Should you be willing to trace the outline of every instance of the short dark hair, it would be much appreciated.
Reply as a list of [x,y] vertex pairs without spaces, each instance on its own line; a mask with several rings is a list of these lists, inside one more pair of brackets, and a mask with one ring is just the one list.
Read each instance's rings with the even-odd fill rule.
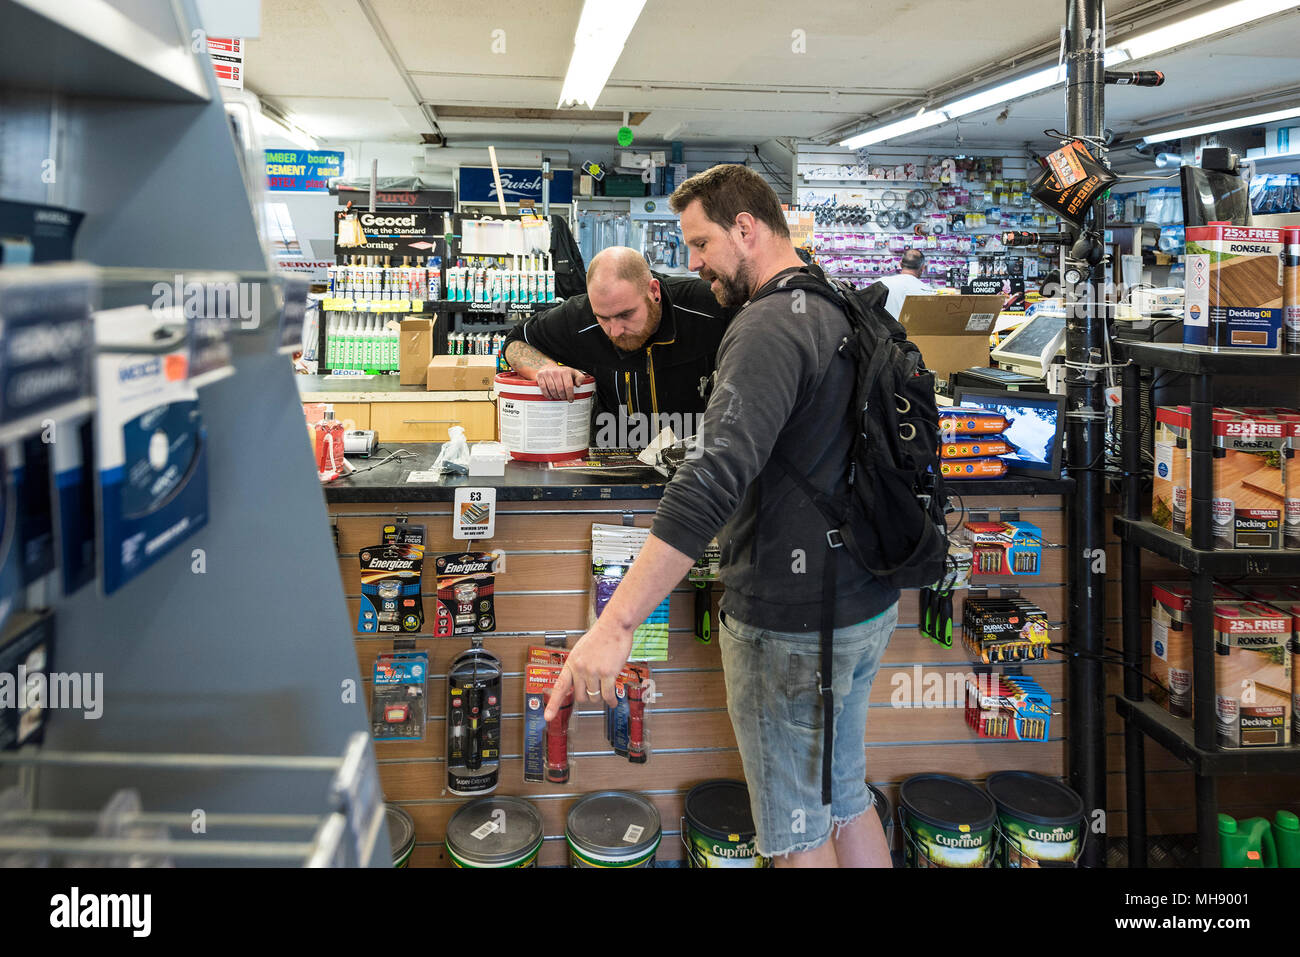
[[687,179],[670,195],[669,204],[672,211],[679,214],[696,199],[700,200],[703,211],[709,220],[726,229],[734,228],[736,216],[745,211],[756,220],[765,224],[777,235],[788,239],[790,233],[780,201],[770,185],[754,170],[740,164],[720,164]]
[[909,248],[904,251],[900,263],[900,268],[916,270],[924,268],[925,256],[919,249]]

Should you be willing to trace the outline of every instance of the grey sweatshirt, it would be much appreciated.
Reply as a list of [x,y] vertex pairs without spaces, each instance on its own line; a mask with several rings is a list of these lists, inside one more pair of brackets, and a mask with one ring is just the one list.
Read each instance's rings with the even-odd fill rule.
[[[814,487],[836,496],[845,496],[852,434],[849,415],[854,375],[853,362],[834,353],[850,327],[844,315],[826,298],[811,294],[780,291],[744,306],[723,336],[717,358],[717,381],[703,417],[702,450],[677,471],[664,493],[652,527],[654,535],[685,554],[698,557],[716,534],[721,547],[722,611],[748,624],[773,630],[807,632],[819,629],[827,523],[815,506],[770,458],[774,449],[801,469]],[[872,577],[839,548],[835,627],[842,627],[876,616],[897,600],[899,592]],[[773,278],[771,285],[797,270],[791,269]]]

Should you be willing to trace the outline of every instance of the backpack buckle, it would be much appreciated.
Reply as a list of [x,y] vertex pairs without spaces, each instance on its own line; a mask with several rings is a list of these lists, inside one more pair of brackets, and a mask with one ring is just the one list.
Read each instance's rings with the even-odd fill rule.
[[826,538],[829,545],[832,549],[843,547],[844,543],[841,533],[839,529],[831,529],[826,534]]

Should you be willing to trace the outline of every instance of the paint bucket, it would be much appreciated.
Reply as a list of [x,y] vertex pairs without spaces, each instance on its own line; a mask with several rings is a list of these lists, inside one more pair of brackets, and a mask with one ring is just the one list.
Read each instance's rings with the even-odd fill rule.
[[407,868],[415,844],[415,828],[413,820],[406,811],[396,806],[385,804],[387,826],[391,844],[393,868]]
[[621,791],[604,791],[587,795],[574,804],[568,814],[565,834],[569,850],[570,868],[616,868],[651,867],[661,838],[660,818],[656,807],[642,795]]
[[560,461],[581,457],[587,453],[589,445],[591,412],[595,390],[595,378],[588,377],[574,388],[575,396],[573,401],[547,399],[536,382],[508,373],[495,375],[494,390],[497,396],[500,441],[515,460],[542,462]]
[[1087,840],[1083,800],[1067,786],[1049,777],[1026,771],[1002,771],[990,775],[986,782],[986,789],[996,805],[998,821],[999,845],[996,858],[997,866],[1009,868],[1074,867]]
[[872,793],[874,800],[873,806],[880,819],[885,835],[887,843],[892,847],[892,835],[893,823],[891,805],[883,791],[868,783],[868,790]]
[[908,867],[986,868],[990,866],[994,848],[995,807],[988,795],[967,781],[941,774],[921,774],[909,778],[901,785],[899,817],[903,838],[904,865]]
[[691,868],[752,868],[769,866],[769,860],[757,854],[755,843],[756,834],[747,787],[743,781],[719,779],[701,783],[690,790],[685,798],[681,834],[686,851],[687,866]]
[[463,868],[509,868],[534,867],[543,839],[542,817],[539,810],[529,801],[512,796],[492,796],[471,801],[460,807],[448,822],[446,840],[448,853],[454,865]]

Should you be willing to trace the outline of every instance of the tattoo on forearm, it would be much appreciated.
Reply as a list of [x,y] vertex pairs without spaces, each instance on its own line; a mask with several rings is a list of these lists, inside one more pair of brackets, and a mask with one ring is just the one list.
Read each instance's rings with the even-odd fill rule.
[[552,359],[525,342],[517,341],[509,344],[506,350],[506,361],[515,369],[519,371],[529,370],[534,371],[553,363]]

